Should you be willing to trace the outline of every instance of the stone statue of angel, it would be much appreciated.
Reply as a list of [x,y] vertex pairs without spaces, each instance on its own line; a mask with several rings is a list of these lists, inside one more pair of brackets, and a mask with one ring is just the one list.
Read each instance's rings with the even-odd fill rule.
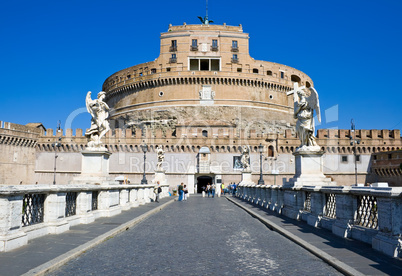
[[318,93],[313,87],[307,88],[302,87],[294,91],[294,116],[297,121],[296,126],[296,130],[299,138],[301,142],[300,148],[307,149],[308,146],[310,150],[319,150],[319,147],[316,142],[316,138],[314,135],[315,130],[314,117],[314,111],[316,112],[317,118],[320,123],[321,121]]
[[103,101],[105,97],[105,93],[106,92],[102,91],[98,93],[97,99],[91,100],[91,91],[88,91],[86,98],[86,103],[87,111],[92,115],[91,123],[91,127],[85,134],[89,141],[88,142],[87,147],[91,149],[105,149],[101,145],[101,139],[106,133],[110,128],[107,119],[109,115],[109,106]]
[[156,153],[157,151],[157,162],[156,171],[161,171],[163,170],[162,167],[165,157],[165,153],[161,145],[160,144],[157,148]]
[[250,162],[249,147],[247,146],[243,146],[242,149],[241,163],[243,167],[243,171],[248,172],[250,171]]

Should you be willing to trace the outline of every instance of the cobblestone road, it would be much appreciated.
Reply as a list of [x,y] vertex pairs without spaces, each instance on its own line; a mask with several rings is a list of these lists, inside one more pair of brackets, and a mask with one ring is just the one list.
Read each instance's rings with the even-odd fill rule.
[[50,275],[341,275],[337,271],[305,250],[291,242],[277,233],[270,230],[257,220],[224,198],[204,198],[197,196],[191,196],[187,202],[175,202],[131,229],[106,241],[78,257]]

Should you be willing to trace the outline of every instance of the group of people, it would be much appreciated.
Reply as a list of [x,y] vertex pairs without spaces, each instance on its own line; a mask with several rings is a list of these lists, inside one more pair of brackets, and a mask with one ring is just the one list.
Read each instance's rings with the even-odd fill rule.
[[210,185],[212,184],[208,183],[205,189],[208,195],[209,198],[211,194],[212,196],[213,199],[215,195],[216,185],[214,184]]
[[178,201],[187,201],[188,197],[188,190],[187,185],[184,185],[183,182],[179,185],[178,190],[179,196]]
[[[218,186],[218,190],[220,187],[221,194],[227,194],[225,193],[231,194],[234,196],[236,194],[237,184],[233,182],[234,183],[230,183],[227,187],[223,183]],[[178,186],[178,201],[187,201],[188,199],[188,194],[189,192],[187,187],[188,186],[182,183]],[[206,186],[202,187],[203,192],[207,193],[207,196],[210,197],[214,198],[216,193],[217,185],[215,184],[208,183]],[[157,184],[154,189],[154,192],[156,196],[156,202],[159,202],[159,193],[163,192],[162,191],[158,180]]]
[[234,183],[230,183],[228,186],[227,192],[230,194],[233,194],[231,195],[235,196],[237,187],[238,184],[237,184],[233,182]]

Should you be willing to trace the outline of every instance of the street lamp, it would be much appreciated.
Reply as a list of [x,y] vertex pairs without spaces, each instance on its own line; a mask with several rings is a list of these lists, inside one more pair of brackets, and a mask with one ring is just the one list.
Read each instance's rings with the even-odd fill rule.
[[[61,146],[61,137],[59,137],[57,142],[53,143],[52,145],[54,148],[55,153],[54,166],[54,176],[53,185],[57,184],[56,183],[56,161],[58,157],[57,153],[57,149]],[[57,132],[61,132],[61,128],[60,126],[61,122],[59,121],[58,123]],[[57,136],[57,133],[56,134]]]
[[146,165],[146,153],[148,149],[147,143],[146,145],[145,143],[142,147],[142,148],[144,155],[144,166],[143,179],[141,180],[141,184],[147,184],[147,181],[145,173]]
[[260,185],[264,185],[265,183],[263,179],[262,170],[262,157],[263,147],[261,143],[260,144],[258,147],[258,148],[260,155],[260,179],[258,180],[258,184]]
[[356,144],[360,144],[360,140],[356,140],[356,131],[354,121],[355,120],[351,119],[351,130],[353,133],[353,138],[350,134],[351,143],[350,143],[353,148],[354,157],[355,169],[355,183],[357,186],[357,151]]

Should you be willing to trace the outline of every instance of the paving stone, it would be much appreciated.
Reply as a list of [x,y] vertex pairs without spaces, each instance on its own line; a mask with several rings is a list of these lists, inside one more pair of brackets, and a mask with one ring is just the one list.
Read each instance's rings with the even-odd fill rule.
[[273,231],[232,203],[223,198],[205,198],[193,196],[186,202],[175,202],[127,231],[112,238],[83,254],[78,258],[70,262],[51,275],[147,275],[302,275],[341,275],[337,271],[305,250]]

